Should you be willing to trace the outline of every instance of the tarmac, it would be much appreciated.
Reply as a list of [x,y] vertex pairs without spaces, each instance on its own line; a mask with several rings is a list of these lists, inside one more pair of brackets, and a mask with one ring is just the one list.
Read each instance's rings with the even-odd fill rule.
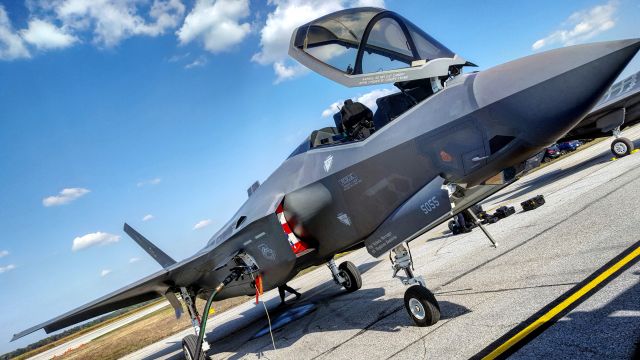
[[[520,339],[505,353],[515,358],[587,358],[628,359],[637,356],[640,339],[640,263],[631,261],[620,267],[621,255],[640,247],[640,181],[640,152],[612,162],[609,139],[570,155],[525,177],[482,203],[486,211],[502,205],[515,205],[517,213],[487,227],[499,245],[494,249],[479,228],[467,234],[452,236],[443,225],[410,243],[416,272],[422,275],[440,303],[442,318],[435,326],[415,327],[403,306],[404,284],[393,278],[389,258],[374,259],[363,249],[350,253],[338,261],[352,260],[362,272],[363,287],[354,293],[347,293],[333,282],[328,269],[321,267],[293,280],[289,284],[303,294],[303,298],[288,305],[315,304],[315,311],[273,332],[275,348],[269,335],[251,339],[267,322],[263,306],[248,302],[211,318],[207,340],[212,344],[208,354],[213,359],[456,359],[479,358]],[[193,331],[189,329],[130,355],[125,359],[182,359],[180,339]],[[539,194],[545,195],[546,204],[535,210],[523,213],[520,202]],[[272,319],[286,309],[278,308],[277,290],[264,295]],[[640,126],[623,132],[640,147]],[[532,324],[543,324],[525,337],[512,337]],[[548,318],[549,312],[571,300],[575,300],[554,318]],[[605,280],[596,274],[609,273]],[[589,292],[584,290],[600,280]],[[576,291],[584,293],[577,298]]]

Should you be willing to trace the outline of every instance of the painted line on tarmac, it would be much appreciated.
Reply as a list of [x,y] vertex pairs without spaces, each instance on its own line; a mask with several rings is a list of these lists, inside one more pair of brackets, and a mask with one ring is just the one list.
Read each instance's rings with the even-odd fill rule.
[[556,299],[525,321],[495,341],[477,354],[472,358],[487,360],[506,358],[531,341],[564,316],[640,260],[640,241],[638,241],[574,287]]

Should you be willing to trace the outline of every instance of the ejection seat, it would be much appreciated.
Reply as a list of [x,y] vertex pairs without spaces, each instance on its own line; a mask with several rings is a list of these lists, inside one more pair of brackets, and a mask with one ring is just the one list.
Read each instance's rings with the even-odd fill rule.
[[334,120],[336,121],[339,132],[344,132],[349,140],[362,140],[368,137],[375,131],[373,123],[373,113],[368,107],[361,103],[348,99],[344,103],[338,114],[334,115]]
[[426,79],[420,79],[404,82],[398,82],[394,84],[400,91],[400,92],[381,97],[376,100],[378,108],[373,117],[374,127],[378,130],[420,102],[434,94],[434,91],[430,80]]

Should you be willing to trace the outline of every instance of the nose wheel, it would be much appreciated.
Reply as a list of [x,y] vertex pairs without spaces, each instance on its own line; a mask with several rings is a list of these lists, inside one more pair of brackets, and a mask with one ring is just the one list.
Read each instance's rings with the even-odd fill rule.
[[404,303],[408,313],[416,325],[422,327],[434,325],[440,320],[440,310],[439,305],[432,292],[422,285],[413,285],[407,289],[404,295]]
[[[420,276],[414,276],[412,268],[412,257],[408,245],[402,243],[391,250],[390,257],[392,264],[392,269],[394,270],[393,277],[399,278],[404,285],[411,286],[405,291],[404,298],[404,305],[409,315],[416,325],[421,327],[434,325],[440,320],[440,310],[439,305],[434,295],[426,286],[424,279]],[[398,274],[402,269],[404,276]]]

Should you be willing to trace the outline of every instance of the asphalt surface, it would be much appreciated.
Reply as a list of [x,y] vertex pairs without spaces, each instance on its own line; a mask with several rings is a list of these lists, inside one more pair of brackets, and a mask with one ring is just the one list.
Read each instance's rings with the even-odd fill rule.
[[[290,305],[314,303],[317,310],[273,332],[276,351],[269,335],[251,339],[253,335],[267,324],[263,307],[249,302],[227,312],[213,316],[209,323],[208,340],[213,344],[208,353],[213,359],[405,359],[428,358],[466,359],[476,356],[513,329],[571,290],[622,252],[640,241],[640,181],[640,153],[611,162],[610,141],[606,140],[569,156],[527,176],[483,202],[485,209],[494,209],[501,205],[514,205],[518,213],[487,227],[499,244],[493,249],[479,228],[468,234],[452,236],[442,226],[411,242],[416,274],[422,274],[440,302],[443,317],[435,326],[423,328],[414,327],[403,305],[404,286],[392,274],[388,258],[374,259],[362,249],[339,259],[353,261],[363,274],[363,288],[349,295],[332,282],[328,268],[319,268],[292,281],[290,285],[303,293],[303,299]],[[635,263],[596,291],[582,298],[582,302],[514,353],[513,358],[590,358],[627,359],[633,357],[640,340],[640,263]],[[180,339],[192,331],[188,330],[129,355],[127,359],[181,359]],[[534,211],[522,212],[519,202],[539,194],[545,195],[547,203]],[[272,291],[265,295],[272,319],[284,310],[278,307],[277,292]],[[629,129],[624,134],[640,146],[640,127]]]
[[142,310],[138,311],[131,315],[106,325],[84,334],[70,341],[29,358],[29,359],[38,360],[38,359],[47,360],[63,354],[67,351],[76,348],[112,331],[122,327],[143,317],[160,309],[169,305],[166,301],[161,303],[154,305]]

